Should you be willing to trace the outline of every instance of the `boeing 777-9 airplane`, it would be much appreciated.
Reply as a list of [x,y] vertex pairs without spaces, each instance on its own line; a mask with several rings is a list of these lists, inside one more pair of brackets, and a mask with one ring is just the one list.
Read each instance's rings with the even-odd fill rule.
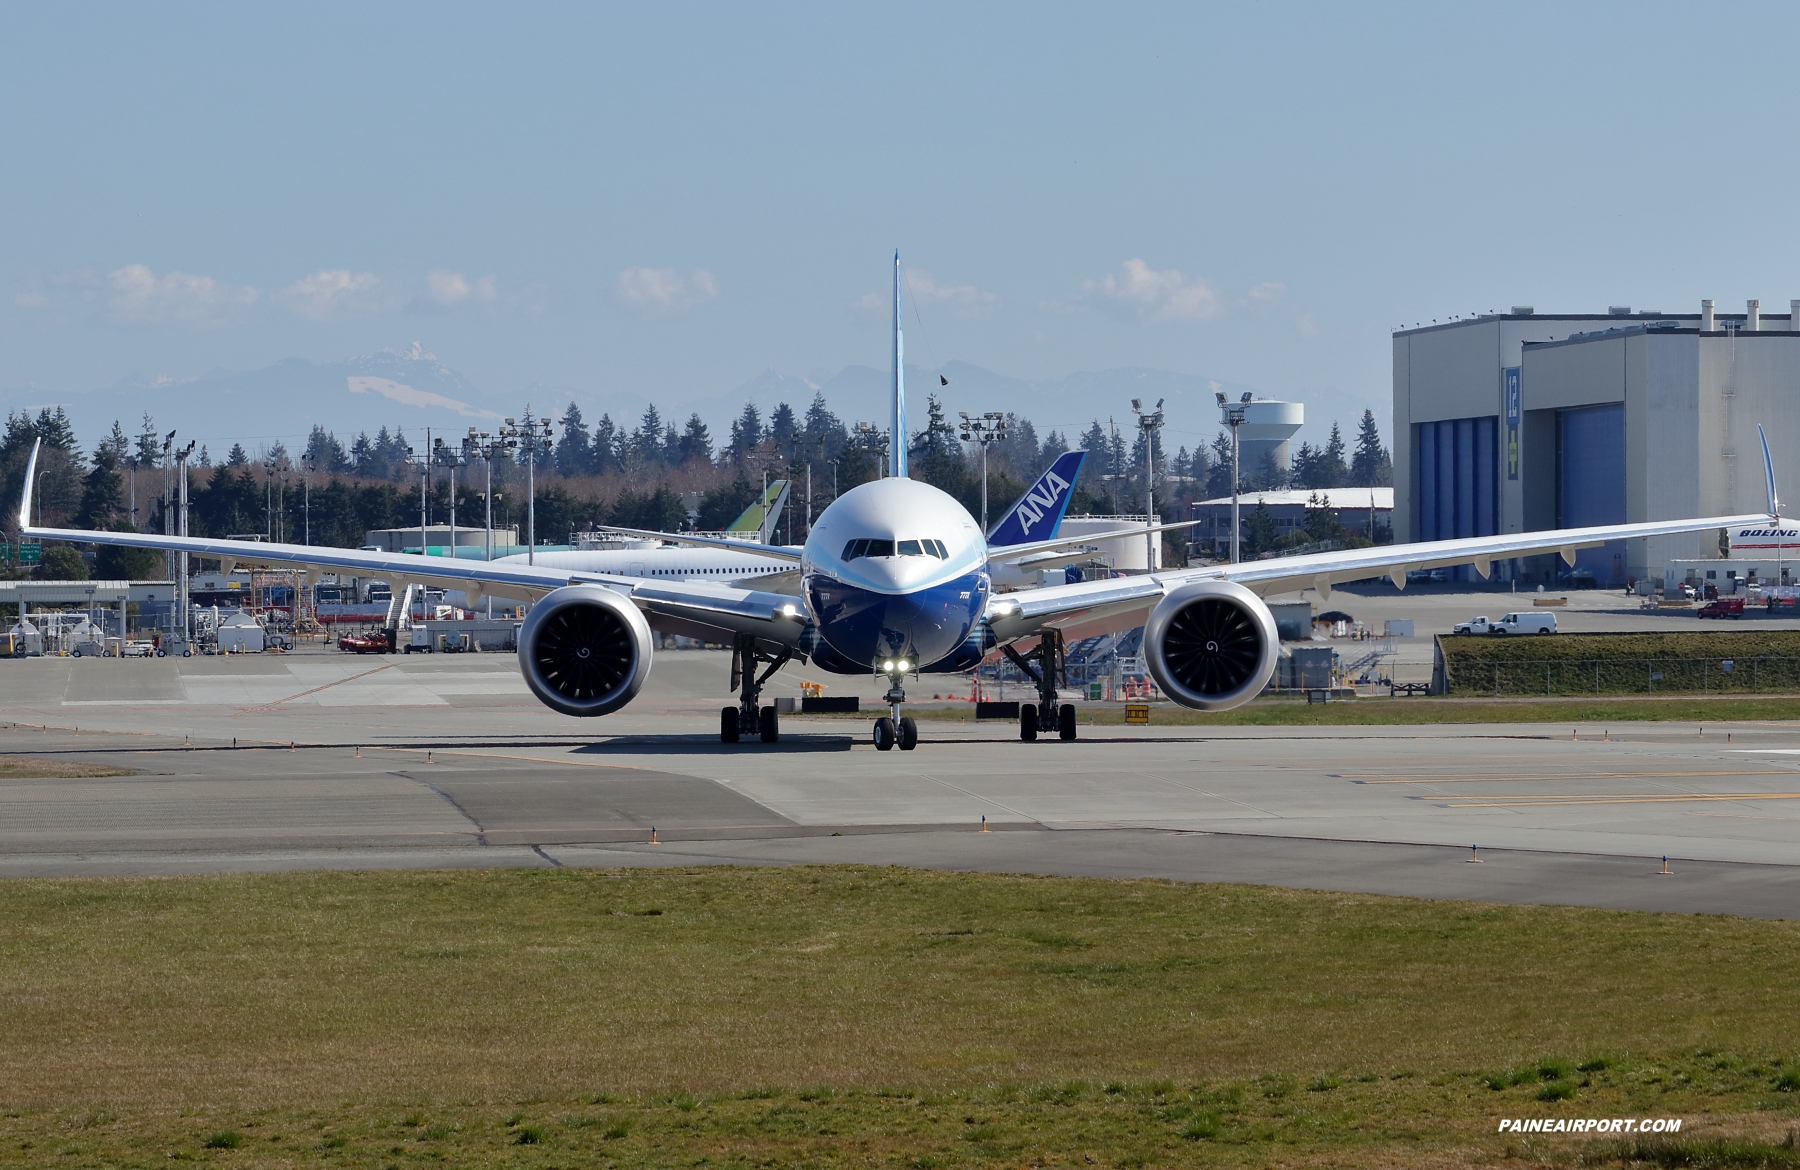
[[1328,598],[1332,584],[1385,575],[1403,589],[1408,570],[1470,564],[1484,577],[1495,560],[1555,551],[1572,565],[1577,550],[1610,541],[1779,521],[1773,471],[1763,442],[1769,511],[1751,515],[1648,522],[1375,547],[1072,583],[1006,594],[994,590],[992,558],[1023,558],[1078,542],[1049,540],[993,549],[970,513],[950,495],[907,476],[900,265],[895,254],[889,476],[848,490],[823,511],[800,549],[664,535],[685,544],[764,554],[798,566],[799,595],[743,588],[702,579],[623,576],[536,564],[472,562],[425,556],[202,538],[43,528],[29,523],[37,451],[26,474],[18,528],[24,537],[171,550],[237,564],[259,564],[385,577],[529,602],[518,645],[519,666],[532,692],[548,707],[571,716],[604,716],[632,702],[651,672],[655,630],[730,644],[736,703],[721,710],[720,739],[780,739],[777,712],[758,703],[762,684],[784,664],[798,659],[824,671],[885,679],[888,712],[873,722],[875,748],[911,750],[919,741],[916,723],[904,714],[907,680],[921,674],[966,672],[997,648],[1037,679],[1041,702],[1021,706],[1021,739],[1045,732],[1076,738],[1075,709],[1056,699],[1065,641],[1143,625],[1147,667],[1167,697],[1192,709],[1221,710],[1243,705],[1262,691],[1277,666],[1278,638],[1264,595],[1312,587]]

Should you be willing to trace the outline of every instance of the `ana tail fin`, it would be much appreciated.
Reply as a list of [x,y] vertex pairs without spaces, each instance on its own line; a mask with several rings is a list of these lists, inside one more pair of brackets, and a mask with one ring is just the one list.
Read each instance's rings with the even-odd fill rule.
[[1084,449],[1063,453],[1052,465],[999,519],[988,538],[989,548],[997,551],[1009,546],[1054,539],[1059,534],[1060,524],[1072,497],[1072,489],[1087,454]]

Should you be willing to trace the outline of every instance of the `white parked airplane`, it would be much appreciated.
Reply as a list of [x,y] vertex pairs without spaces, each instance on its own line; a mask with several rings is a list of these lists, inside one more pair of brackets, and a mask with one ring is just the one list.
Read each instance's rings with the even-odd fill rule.
[[[1572,564],[1578,549],[1618,540],[1780,521],[1767,440],[1763,443],[1769,507],[1765,514],[1651,522],[1367,548],[1069,584],[998,596],[993,594],[988,541],[962,504],[935,488],[907,478],[899,256],[895,257],[893,300],[891,475],[845,492],[822,513],[798,556],[800,597],[690,579],[629,577],[532,565],[452,561],[424,556],[201,538],[42,528],[29,523],[37,451],[27,471],[18,528],[33,538],[166,549],[236,563],[275,564],[425,583],[532,602],[517,648],[522,672],[533,694],[556,712],[599,717],[624,707],[639,693],[652,667],[652,629],[732,644],[737,705],[721,711],[721,739],[732,743],[748,732],[776,743],[780,727],[774,707],[758,707],[761,685],[783,664],[796,658],[829,672],[884,677],[889,712],[873,724],[876,748],[915,747],[917,724],[903,713],[907,676],[967,671],[997,646],[1038,679],[1042,703],[1021,705],[1021,738],[1031,740],[1043,730],[1076,737],[1074,706],[1056,704],[1064,640],[1144,625],[1144,651],[1151,673],[1168,697],[1189,708],[1221,711],[1247,702],[1261,691],[1275,670],[1279,640],[1263,595],[1314,586],[1326,598],[1333,583],[1385,575],[1404,588],[1407,570],[1469,564],[1486,577],[1494,560],[1555,551]],[[672,536],[702,549],[729,542]],[[1041,546],[1025,545],[1007,551],[1028,556]],[[1036,671],[1018,651],[1029,646]]]
[[[799,595],[803,547],[725,538],[700,546],[536,552],[533,557],[515,553],[494,563],[508,565],[531,563],[566,571],[676,580],[705,580]],[[1135,527],[1058,540],[1057,535],[1086,451],[1064,452],[1000,518],[989,541],[991,583],[997,588],[1024,588],[1037,585],[1039,570],[1063,567],[1090,556],[1091,545],[1118,537],[1141,535],[1147,529]],[[650,540],[680,543],[677,535],[602,525],[607,530]],[[1150,532],[1193,526],[1191,522],[1155,526]],[[1041,539],[1031,540],[1034,527]]]

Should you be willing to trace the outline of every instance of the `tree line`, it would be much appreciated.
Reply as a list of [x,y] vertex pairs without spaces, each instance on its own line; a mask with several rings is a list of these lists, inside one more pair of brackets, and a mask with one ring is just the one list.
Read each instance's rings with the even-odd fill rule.
[[[525,464],[533,462],[538,543],[563,543],[571,533],[606,524],[658,530],[724,528],[756,499],[765,476],[793,480],[791,519],[780,535],[804,539],[805,471],[811,464],[813,515],[845,490],[881,476],[887,456],[885,431],[847,427],[818,392],[803,413],[782,402],[766,418],[748,402],[719,447],[696,413],[679,429],[651,405],[630,429],[604,415],[590,426],[574,402],[560,416],[550,451],[502,453],[490,465],[431,466],[423,501],[429,524],[482,528],[490,505],[484,490],[491,474],[495,526],[525,528]],[[190,533],[218,537],[261,534],[278,541],[357,548],[371,529],[416,527],[427,470],[400,427],[360,433],[346,445],[330,429],[315,425],[298,457],[277,442],[253,452],[236,442],[216,466],[205,447],[189,458]],[[45,525],[160,532],[175,499],[173,445],[147,412],[132,436],[117,422],[90,452],[84,451],[63,408],[9,413],[0,446],[0,494],[17,500],[33,442],[43,440],[35,507]],[[1391,464],[1371,412],[1364,412],[1354,452],[1348,452],[1335,422],[1324,446],[1301,445],[1285,473],[1269,459],[1242,474],[1242,488],[1384,485],[1391,482]],[[1071,514],[1142,512],[1145,432],[1127,442],[1119,428],[1094,421],[1078,441],[1090,456],[1073,490]],[[910,474],[945,491],[979,515],[982,461],[979,446],[963,443],[936,393],[928,395],[924,427],[907,436]],[[1004,438],[990,445],[987,462],[990,517],[996,516],[1071,445],[1058,430],[1040,435],[1027,416],[1009,414]],[[1230,493],[1229,438],[1222,432],[1211,443],[1165,456],[1158,431],[1154,435],[1159,513],[1172,520],[1185,501]],[[135,577],[163,571],[160,553],[102,548],[94,566],[101,577]],[[522,422],[538,421],[528,406]]]

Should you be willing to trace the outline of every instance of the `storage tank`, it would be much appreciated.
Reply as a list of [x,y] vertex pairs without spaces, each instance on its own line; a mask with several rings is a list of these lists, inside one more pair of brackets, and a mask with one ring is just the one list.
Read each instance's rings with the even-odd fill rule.
[[1247,476],[1255,476],[1265,452],[1273,452],[1276,464],[1283,472],[1289,468],[1288,442],[1303,427],[1304,409],[1301,403],[1264,400],[1254,400],[1245,406],[1245,422],[1239,426],[1239,463],[1241,472]]

